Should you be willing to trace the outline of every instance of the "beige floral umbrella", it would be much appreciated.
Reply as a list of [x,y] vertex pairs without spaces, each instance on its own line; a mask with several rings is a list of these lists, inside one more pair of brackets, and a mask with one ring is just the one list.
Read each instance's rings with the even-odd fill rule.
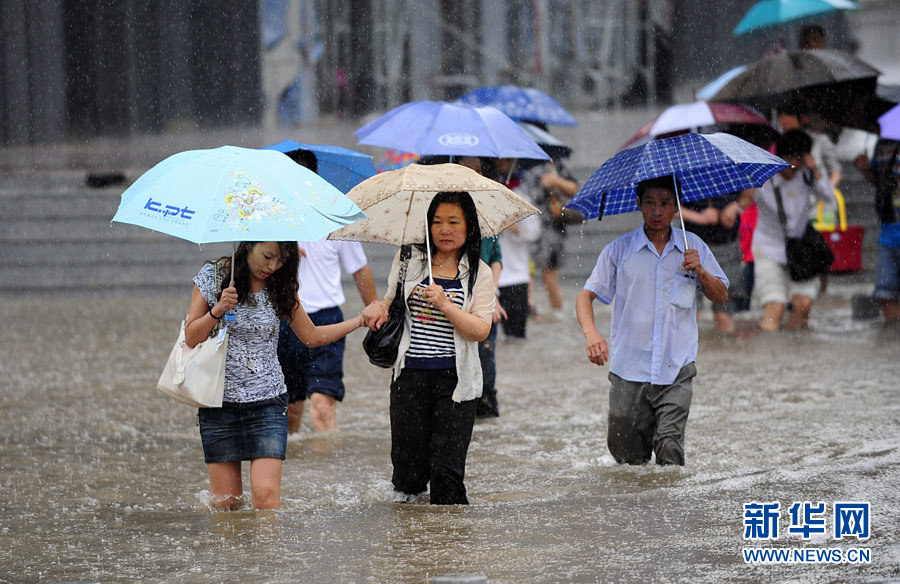
[[433,197],[441,191],[466,191],[471,195],[476,206],[482,236],[497,235],[510,226],[533,214],[539,213],[538,209],[505,186],[461,165],[450,163],[433,165],[412,164],[400,169],[381,173],[367,179],[349,191],[346,195],[367,214],[368,218],[346,226],[332,233],[328,239],[348,240],[400,245],[425,242],[426,234],[425,225],[427,209]]
[[470,193],[476,207],[482,236],[498,235],[506,228],[533,214],[539,213],[538,209],[505,186],[461,165],[449,163],[433,165],[412,164],[400,169],[378,174],[363,181],[348,192],[347,196],[367,214],[368,218],[335,231],[329,235],[329,239],[346,240],[401,245],[426,242],[428,234],[425,228],[427,210],[433,197],[440,192],[449,191]]

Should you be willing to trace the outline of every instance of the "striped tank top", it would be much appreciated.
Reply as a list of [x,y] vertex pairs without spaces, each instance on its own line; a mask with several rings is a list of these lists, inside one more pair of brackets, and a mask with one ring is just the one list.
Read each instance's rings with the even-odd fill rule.
[[[406,301],[412,319],[410,345],[405,356],[405,366],[411,368],[425,369],[452,368],[456,367],[455,356],[454,327],[441,310],[426,305],[425,292],[428,282],[427,277],[416,286]],[[445,293],[457,307],[462,308],[464,304],[464,290],[459,280],[435,278],[435,283],[443,287]]]

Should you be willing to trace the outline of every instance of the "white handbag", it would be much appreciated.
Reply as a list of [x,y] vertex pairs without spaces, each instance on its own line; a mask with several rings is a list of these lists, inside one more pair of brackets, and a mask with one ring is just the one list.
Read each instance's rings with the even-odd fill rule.
[[182,321],[180,334],[170,354],[163,372],[158,381],[157,388],[167,395],[180,402],[196,407],[221,407],[224,393],[225,365],[228,341],[227,325],[216,335],[208,338],[191,349],[185,345],[185,321]]

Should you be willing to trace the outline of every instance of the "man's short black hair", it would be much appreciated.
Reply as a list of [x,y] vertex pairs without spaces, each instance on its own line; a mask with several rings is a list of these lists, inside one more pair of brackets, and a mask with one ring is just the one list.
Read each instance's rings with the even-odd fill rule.
[[811,152],[812,146],[812,139],[805,131],[798,129],[787,131],[776,140],[776,155],[780,157],[791,156],[802,156]]
[[318,174],[318,168],[317,159],[314,153],[309,150],[301,148],[284,153],[295,162],[307,168],[317,174]]
[[663,189],[671,191],[675,196],[676,192],[675,187],[675,182],[678,181],[678,188],[680,192],[680,181],[672,175],[663,176],[645,180],[638,183],[636,190],[638,200],[641,201],[645,192],[650,189]]

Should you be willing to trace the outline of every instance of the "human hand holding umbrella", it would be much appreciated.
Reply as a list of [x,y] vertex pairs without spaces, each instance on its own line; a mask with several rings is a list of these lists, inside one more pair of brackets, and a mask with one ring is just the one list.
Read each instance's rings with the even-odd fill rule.
[[198,243],[253,241],[315,241],[342,227],[366,217],[359,207],[325,180],[276,151],[223,146],[215,149],[180,152],[165,159],[138,178],[122,195],[119,207],[112,221],[132,224]]
[[330,239],[347,240],[402,245],[427,242],[426,212],[431,201],[439,191],[467,191],[475,203],[482,236],[497,235],[511,225],[533,214],[539,213],[538,209],[508,188],[466,167],[453,163],[433,165],[411,164],[401,169],[381,173],[362,182],[346,195],[368,214],[367,219],[340,229],[329,235]]
[[604,163],[565,206],[581,213],[588,219],[638,210],[636,188],[639,182],[653,178],[670,175],[677,179],[675,183],[676,201],[681,216],[681,202],[690,202],[760,186],[774,174],[790,165],[783,160],[735,136],[721,133],[707,134],[688,133],[677,136],[654,140],[642,145],[619,152]]

